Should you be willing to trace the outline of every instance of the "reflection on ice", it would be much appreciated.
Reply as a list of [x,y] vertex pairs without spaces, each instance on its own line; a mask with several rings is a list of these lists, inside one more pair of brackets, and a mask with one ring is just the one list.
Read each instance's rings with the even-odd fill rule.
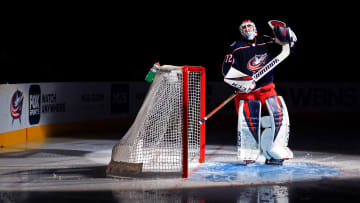
[[289,195],[287,186],[271,185],[267,185],[263,186],[259,186],[235,187],[230,188],[226,187],[220,188],[215,188],[208,190],[197,188],[199,189],[175,190],[160,190],[138,191],[119,191],[117,192],[113,191],[114,198],[118,202],[154,202],[158,203],[167,202],[190,202],[194,203],[217,202],[258,203],[263,202],[273,202],[284,203],[289,202]]
[[239,195],[237,199],[237,203],[243,203],[254,202],[258,203],[263,202],[270,202],[285,203],[289,202],[289,198],[288,189],[286,186],[281,186],[275,185],[273,186],[261,186],[253,189],[253,191],[250,191],[251,188],[248,188],[249,192],[248,195],[244,195],[240,194]]

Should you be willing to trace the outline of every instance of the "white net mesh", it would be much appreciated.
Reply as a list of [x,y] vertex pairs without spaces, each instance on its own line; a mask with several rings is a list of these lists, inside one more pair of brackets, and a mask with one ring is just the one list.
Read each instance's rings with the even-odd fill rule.
[[[118,144],[114,146],[112,154],[112,160],[117,162],[142,163],[142,172],[181,172],[182,168],[183,150],[182,144],[183,130],[183,73],[181,67],[170,70],[165,68],[157,71],[153,82],[132,126]],[[188,96],[188,156],[189,160],[199,160],[200,152],[200,90],[201,86],[200,81],[200,72],[189,71],[188,78]]]
[[201,119],[200,112],[200,107],[201,103],[200,101],[201,93],[200,72],[194,72],[190,71],[189,73],[188,86],[189,84],[188,95],[188,104],[189,102],[188,109],[188,148],[189,158],[191,162],[194,158],[194,160],[198,160],[200,156],[200,126],[199,122]]

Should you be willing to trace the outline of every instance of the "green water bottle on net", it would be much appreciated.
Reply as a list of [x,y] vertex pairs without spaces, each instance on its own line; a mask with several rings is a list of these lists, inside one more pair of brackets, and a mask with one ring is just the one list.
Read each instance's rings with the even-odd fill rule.
[[158,62],[156,62],[150,70],[146,76],[145,79],[147,82],[152,83],[152,82],[154,78],[156,73],[156,68],[157,70],[160,66],[160,63]]

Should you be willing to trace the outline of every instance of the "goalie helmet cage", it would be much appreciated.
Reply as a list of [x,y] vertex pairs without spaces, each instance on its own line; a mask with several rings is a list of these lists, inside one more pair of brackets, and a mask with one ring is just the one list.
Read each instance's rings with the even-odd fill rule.
[[205,68],[201,67],[187,66],[174,66],[164,65],[157,69],[155,77],[149,89],[145,99],[131,127],[119,142],[113,147],[111,160],[107,168],[106,172],[108,176],[140,176],[146,174],[177,174],[182,173],[182,178],[187,178],[188,174],[189,162],[196,161],[202,163],[205,157],[205,125],[200,125],[199,120],[205,116]]

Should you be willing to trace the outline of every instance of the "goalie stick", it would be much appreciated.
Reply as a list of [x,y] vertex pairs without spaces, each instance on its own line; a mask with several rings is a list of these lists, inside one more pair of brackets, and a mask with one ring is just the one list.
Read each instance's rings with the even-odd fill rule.
[[207,120],[214,114],[218,111],[229,102],[238,94],[242,91],[238,90],[234,93],[228,98],[213,110],[207,115],[199,121],[200,125],[204,123]]
[[[285,43],[282,45],[282,49],[281,53],[274,58],[261,69],[252,76],[252,77],[256,82],[258,81],[268,73],[272,70],[288,56],[289,56],[290,52],[290,48],[289,43]],[[241,93],[241,90],[238,90],[223,102],[207,115],[199,121],[200,125],[202,124],[214,114],[218,111],[230,101],[238,94]]]

